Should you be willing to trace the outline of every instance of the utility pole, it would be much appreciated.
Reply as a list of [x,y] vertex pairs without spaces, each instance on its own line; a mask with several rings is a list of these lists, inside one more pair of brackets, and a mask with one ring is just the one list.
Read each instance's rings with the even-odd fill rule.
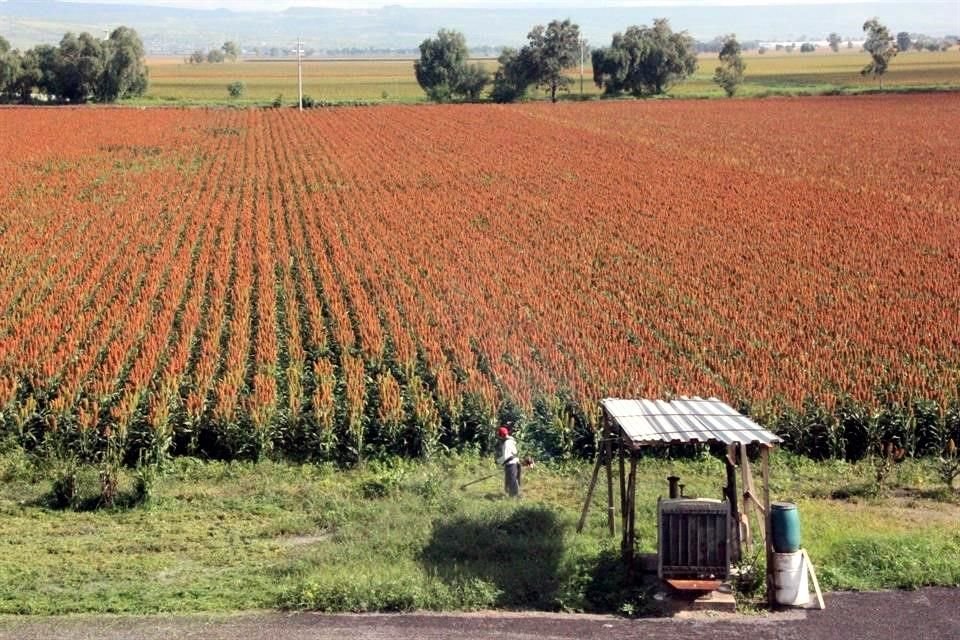
[[580,47],[580,89],[581,99],[585,98],[584,97],[584,71],[585,57],[586,41],[582,36],[579,41]]
[[298,96],[299,112],[303,110],[302,64],[302,46],[300,37],[298,35],[297,48],[298,72]]

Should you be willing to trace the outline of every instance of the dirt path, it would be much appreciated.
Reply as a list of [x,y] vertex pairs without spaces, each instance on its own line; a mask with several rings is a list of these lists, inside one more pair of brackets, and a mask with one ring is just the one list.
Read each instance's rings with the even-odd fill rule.
[[726,638],[749,638],[753,640],[960,640],[960,589],[928,588],[913,592],[849,593],[828,594],[826,611],[790,610],[765,616],[701,615],[696,617],[631,621],[615,617],[492,612],[454,615],[418,614],[396,615],[340,615],[257,613],[216,616],[98,616],[42,618],[0,618],[0,640],[155,640],[172,638],[195,640],[271,640],[278,637],[284,640],[387,640],[424,639],[478,640],[492,637],[519,640],[592,639],[692,640]]

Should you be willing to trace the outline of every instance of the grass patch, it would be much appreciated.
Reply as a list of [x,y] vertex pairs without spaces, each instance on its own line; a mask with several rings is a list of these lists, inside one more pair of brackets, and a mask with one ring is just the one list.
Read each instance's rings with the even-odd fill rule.
[[[271,608],[351,611],[466,610],[493,608],[620,612],[633,615],[657,612],[649,586],[629,579],[618,560],[620,539],[607,536],[605,513],[598,496],[582,536],[573,531],[592,467],[586,462],[539,465],[525,475],[525,496],[519,502],[501,497],[499,476],[461,490],[461,484],[495,471],[490,461],[470,455],[444,457],[431,462],[395,460],[346,471],[327,466],[274,463],[219,463],[177,458],[167,473],[154,481],[148,503],[95,510],[54,509],[45,499],[52,487],[43,467],[17,449],[0,454],[0,614],[208,612]],[[817,463],[781,453],[774,457],[774,498],[798,501],[805,543],[827,588],[844,589],[960,585],[960,504],[955,493],[938,492],[934,473],[917,461],[898,466],[884,495],[831,498],[836,491],[870,481],[872,467],[835,462]],[[716,497],[723,479],[722,464],[712,459],[673,461],[650,459],[640,464],[637,529],[642,551],[654,550],[656,497],[665,493],[665,477],[674,472],[682,476],[688,495]]]

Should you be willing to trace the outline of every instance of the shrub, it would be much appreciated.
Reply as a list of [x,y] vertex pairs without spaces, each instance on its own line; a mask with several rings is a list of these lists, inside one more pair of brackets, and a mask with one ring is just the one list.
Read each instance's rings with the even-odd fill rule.
[[245,82],[241,81],[235,81],[227,85],[228,92],[231,98],[237,98],[242,97],[245,92],[246,88]]

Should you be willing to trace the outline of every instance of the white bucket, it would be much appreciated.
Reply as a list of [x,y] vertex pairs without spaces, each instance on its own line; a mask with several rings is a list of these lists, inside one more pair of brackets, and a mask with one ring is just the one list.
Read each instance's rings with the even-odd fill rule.
[[808,604],[810,600],[808,585],[808,574],[802,550],[791,553],[774,553],[774,580],[776,588],[775,599],[778,604],[794,606],[802,606]]

